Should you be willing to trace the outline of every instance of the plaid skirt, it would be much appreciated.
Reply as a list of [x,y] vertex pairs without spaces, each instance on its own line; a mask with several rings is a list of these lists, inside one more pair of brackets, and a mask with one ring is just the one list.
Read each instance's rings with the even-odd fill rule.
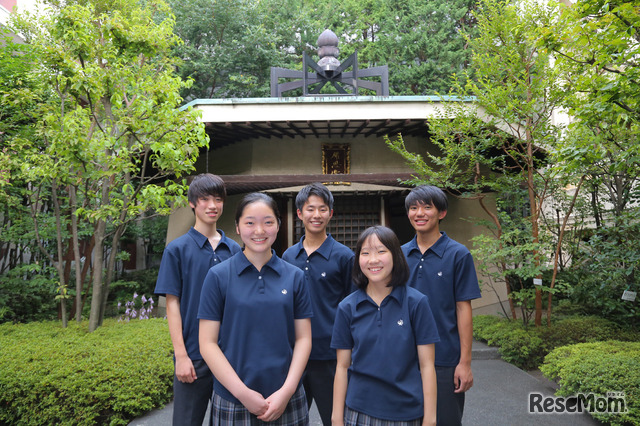
[[351,409],[345,405],[344,414],[344,425],[347,426],[420,426],[422,423],[422,418],[409,421],[396,421],[379,419],[357,411]]
[[305,426],[309,425],[309,416],[304,387],[300,386],[289,401],[285,410],[280,418],[271,422],[264,422],[260,420],[254,415],[249,412],[242,404],[231,402],[221,397],[214,392],[212,397],[211,418],[210,425],[215,426],[225,426],[229,425],[244,426],[256,426],[260,425],[279,426]]

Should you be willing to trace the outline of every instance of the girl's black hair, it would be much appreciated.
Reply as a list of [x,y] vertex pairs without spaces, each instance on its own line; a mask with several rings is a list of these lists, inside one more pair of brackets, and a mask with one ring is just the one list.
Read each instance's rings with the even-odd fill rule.
[[257,202],[262,202],[266,204],[270,208],[271,208],[278,221],[278,227],[281,223],[281,219],[277,203],[272,197],[264,193],[254,192],[255,193],[250,193],[244,196],[238,205],[236,210],[235,221],[237,226],[245,208],[250,204]]
[[390,229],[383,226],[377,225],[368,228],[361,234],[357,242],[354,261],[354,266],[352,272],[352,277],[356,287],[365,290],[368,284],[368,280],[360,268],[359,261],[360,255],[364,242],[372,235],[376,235],[380,241],[392,254],[393,267],[389,287],[394,287],[406,285],[410,275],[409,268],[404,255],[401,249],[400,243],[395,233]]
[[408,213],[410,207],[419,204],[433,205],[440,212],[448,210],[448,202],[446,194],[438,187],[427,185],[422,185],[412,189],[405,199],[405,208]]

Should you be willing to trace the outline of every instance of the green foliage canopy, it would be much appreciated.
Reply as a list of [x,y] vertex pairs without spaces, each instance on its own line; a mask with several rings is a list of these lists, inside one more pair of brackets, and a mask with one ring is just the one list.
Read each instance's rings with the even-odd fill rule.
[[179,70],[182,76],[195,79],[193,87],[182,92],[186,98],[235,97],[263,97],[269,95],[270,67],[301,69],[303,51],[316,58],[317,39],[326,28],[331,30],[339,37],[340,61],[358,50],[359,69],[388,64],[391,95],[422,95],[447,92],[451,86],[450,74],[461,71],[468,65],[469,57],[461,31],[474,32],[475,21],[472,12],[475,8],[475,0],[436,1],[396,0],[297,1],[293,0],[199,0],[192,2],[174,1],[170,3],[176,16],[176,33],[185,42],[174,51],[183,60]]
[[[120,0],[97,0],[52,7],[50,14],[36,18],[28,15],[17,17],[16,26],[26,36],[38,62],[37,75],[50,89],[51,100],[38,105],[42,115],[37,121],[36,138],[17,137],[10,140],[5,153],[18,157],[21,168],[12,170],[32,188],[29,197],[32,206],[41,203],[44,197],[50,197],[55,211],[58,245],[52,260],[58,267],[61,285],[64,285],[62,261],[70,240],[65,233],[70,226],[75,237],[74,219],[92,225],[95,244],[92,306],[90,320],[92,331],[101,323],[120,238],[129,223],[142,213],[151,210],[167,215],[173,205],[183,203],[187,185],[179,178],[192,171],[199,149],[209,141],[195,111],[177,109],[182,102],[179,91],[188,85],[175,74],[171,49],[180,41],[173,33],[174,19],[167,5],[161,0],[138,4]],[[106,266],[103,262],[107,236],[111,239]],[[103,280],[103,265],[107,273]]]

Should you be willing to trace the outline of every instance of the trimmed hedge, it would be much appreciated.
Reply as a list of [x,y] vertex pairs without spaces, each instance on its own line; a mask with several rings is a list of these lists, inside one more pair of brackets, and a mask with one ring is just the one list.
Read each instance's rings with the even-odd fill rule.
[[68,329],[62,329],[59,322],[45,322],[22,324],[0,324],[0,424],[23,425],[125,425],[135,418],[170,401],[172,394],[173,369],[172,350],[166,319],[120,322],[110,319],[92,333],[87,332],[88,323],[70,322]]
[[497,346],[502,359],[519,367],[525,369],[531,369],[536,367],[542,362],[543,356],[543,342],[536,330],[532,328],[525,328],[520,321],[512,321],[499,317],[482,315],[473,318],[473,330],[474,338],[478,340],[484,341],[493,346]]
[[497,346],[503,359],[523,369],[532,369],[538,367],[549,352],[558,347],[571,344],[602,341],[607,340],[634,341],[640,340],[640,335],[635,332],[625,330],[615,323],[597,316],[575,316],[555,320],[550,327],[544,326],[537,328],[531,325],[526,327],[519,321],[510,321],[499,316],[475,316],[473,320],[474,338],[485,341],[490,345]]
[[624,414],[591,414],[597,419],[611,425],[640,425],[640,342],[607,341],[603,342],[576,344],[555,349],[545,357],[544,363],[540,368],[544,375],[552,380],[557,380],[560,386],[557,394],[563,396],[591,393],[606,396],[607,392],[624,392],[628,411]]

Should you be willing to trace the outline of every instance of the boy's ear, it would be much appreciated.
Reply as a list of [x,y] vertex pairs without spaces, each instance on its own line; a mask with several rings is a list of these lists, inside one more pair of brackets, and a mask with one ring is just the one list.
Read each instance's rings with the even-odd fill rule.
[[297,211],[297,216],[301,221],[302,219],[302,214],[300,209],[295,210]]
[[441,220],[444,219],[445,215],[446,217],[447,211],[448,210],[443,210],[445,211],[439,211],[438,217],[440,221]]

